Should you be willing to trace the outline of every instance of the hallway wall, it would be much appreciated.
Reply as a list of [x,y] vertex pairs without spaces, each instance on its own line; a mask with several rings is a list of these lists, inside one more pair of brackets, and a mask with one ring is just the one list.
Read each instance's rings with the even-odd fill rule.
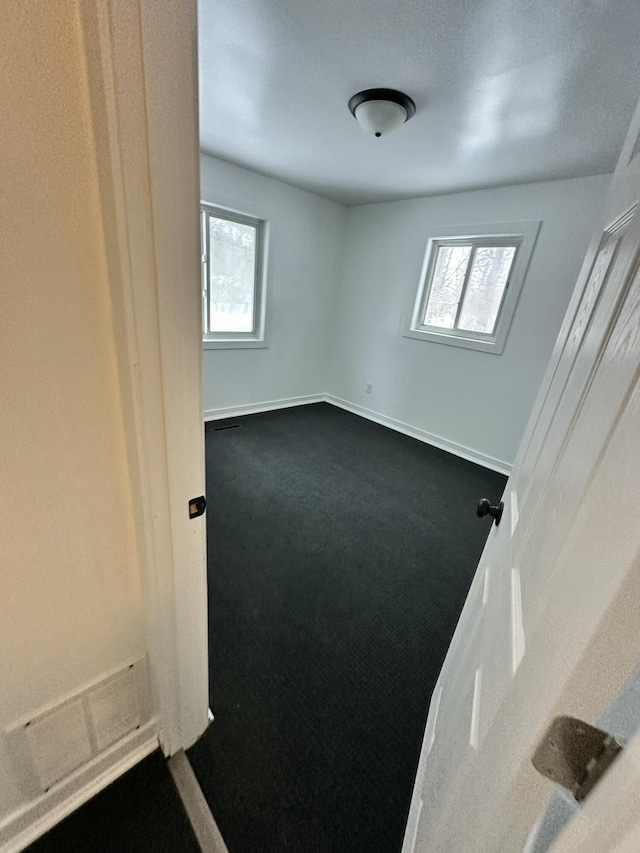
[[0,41],[3,69],[0,110],[3,117],[3,155],[0,238],[2,309],[0,313],[0,369],[1,373],[0,446],[2,540],[0,582],[0,847],[8,820],[31,803],[47,799],[31,787],[33,767],[9,748],[8,730],[146,653],[140,577],[135,539],[98,194],[98,183],[78,11],[75,3],[38,4],[9,3],[4,10]]

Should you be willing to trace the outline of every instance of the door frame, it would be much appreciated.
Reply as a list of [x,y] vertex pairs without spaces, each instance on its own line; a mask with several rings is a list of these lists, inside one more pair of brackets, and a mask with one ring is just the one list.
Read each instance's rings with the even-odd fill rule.
[[77,4],[83,43],[87,84],[95,146],[98,190],[110,291],[118,375],[143,601],[148,656],[160,745],[167,756],[192,745],[208,726],[209,697],[205,518],[189,518],[188,500],[204,493],[199,215],[199,164],[196,0],[83,0]]

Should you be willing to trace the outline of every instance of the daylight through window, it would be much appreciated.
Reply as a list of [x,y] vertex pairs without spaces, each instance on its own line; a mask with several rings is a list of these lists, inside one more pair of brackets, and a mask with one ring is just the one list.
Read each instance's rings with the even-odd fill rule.
[[471,235],[464,226],[450,226],[428,236],[423,268],[409,320],[403,331],[404,337],[496,354],[503,352],[519,299],[540,226],[540,220],[477,225]]
[[263,326],[261,290],[262,284],[263,222],[253,218],[227,212],[207,206],[202,208],[203,267],[203,336],[205,341],[254,341],[261,338]]
[[508,284],[518,244],[494,245],[476,241],[453,243],[435,243],[427,291],[421,322],[422,326],[483,335],[493,335]]

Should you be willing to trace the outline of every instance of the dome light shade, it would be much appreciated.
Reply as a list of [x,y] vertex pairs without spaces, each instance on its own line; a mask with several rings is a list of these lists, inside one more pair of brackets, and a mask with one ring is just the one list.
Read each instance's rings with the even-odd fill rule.
[[407,119],[406,109],[392,101],[374,100],[364,102],[357,107],[354,114],[357,122],[364,130],[378,137],[388,134],[402,125]]
[[415,114],[415,104],[411,98],[404,94],[395,90],[387,89],[369,89],[356,94],[349,100],[349,108],[359,125],[367,132],[377,137],[381,137],[395,130]]

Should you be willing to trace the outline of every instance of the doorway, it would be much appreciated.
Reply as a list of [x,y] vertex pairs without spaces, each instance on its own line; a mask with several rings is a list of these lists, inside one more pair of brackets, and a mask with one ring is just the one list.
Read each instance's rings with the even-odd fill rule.
[[213,496],[208,511],[210,670],[211,706],[216,720],[188,754],[227,846],[233,851],[370,851],[396,853],[401,847],[429,701],[490,526],[474,516],[479,495],[500,496],[506,477],[323,402],[207,423],[205,436],[208,491]]

